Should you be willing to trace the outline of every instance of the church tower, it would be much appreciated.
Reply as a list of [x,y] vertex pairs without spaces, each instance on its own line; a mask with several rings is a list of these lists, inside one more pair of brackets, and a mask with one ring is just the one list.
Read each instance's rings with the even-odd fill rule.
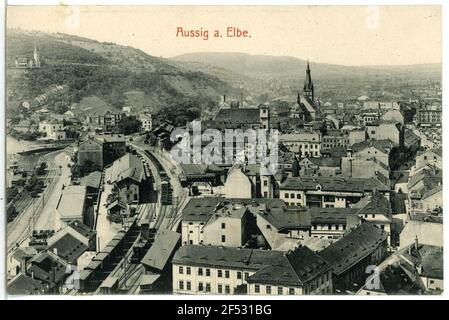
[[34,62],[34,67],[35,67],[39,68],[40,66],[40,60],[39,55],[37,49],[37,44],[35,39],[34,48],[33,54]]
[[304,90],[304,96],[309,98],[312,101],[314,101],[314,90],[313,83],[311,77],[311,73],[309,63],[309,61],[307,61],[306,77],[304,83],[303,92]]
[[270,119],[269,104],[267,103],[265,103],[259,106],[259,112],[261,127],[263,129],[269,130],[270,128]]

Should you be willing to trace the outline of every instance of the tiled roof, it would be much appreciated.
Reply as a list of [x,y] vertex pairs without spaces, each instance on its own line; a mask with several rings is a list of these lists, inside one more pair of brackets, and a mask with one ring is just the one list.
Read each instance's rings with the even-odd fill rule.
[[96,231],[91,229],[91,228],[79,221],[75,220],[76,221],[71,221],[68,226],[70,227],[80,234],[84,237],[90,239],[94,236],[96,235]]
[[119,182],[125,179],[129,178],[139,183],[144,179],[144,171],[143,164],[137,156],[128,153],[113,162],[111,169],[111,182]]
[[93,172],[92,172],[86,176],[81,178],[80,181],[80,185],[88,187],[93,187],[91,188],[99,189],[101,180],[102,173],[99,171],[95,171]]
[[81,186],[71,185],[66,187],[62,192],[58,203],[56,209],[60,215],[64,218],[74,218],[82,220],[83,216],[84,205],[86,198],[86,186]]
[[245,125],[257,124],[260,123],[260,112],[258,108],[240,108],[236,109],[220,109],[214,119],[217,122],[221,122],[230,123],[231,126],[240,125],[240,124]]
[[264,283],[286,285],[300,286],[319,275],[331,269],[331,266],[323,259],[311,250],[304,246],[287,253],[280,251],[214,246],[185,245],[176,252],[173,263],[185,265],[193,265],[218,268],[227,268],[249,270],[253,270],[257,272],[251,276],[246,280],[250,283]]
[[382,214],[389,218],[391,218],[392,213],[390,201],[379,192],[375,192],[371,195],[367,196],[363,198],[358,202],[352,205],[352,208],[355,208],[357,210],[357,214],[361,215]]
[[[67,233],[47,249],[56,254],[60,257],[64,259],[68,262],[72,264],[76,264],[77,259],[86,251],[87,251],[88,247],[71,235]],[[56,249],[57,253],[53,251]]]
[[368,222],[363,222],[340,239],[326,248],[319,252],[319,255],[334,266],[334,273],[338,275],[348,270],[357,263],[369,255],[383,243],[387,239],[388,235],[385,231]]
[[260,208],[262,209],[258,214],[266,220],[277,229],[280,231],[287,229],[306,229],[310,228],[311,223],[311,219],[310,214],[306,211],[294,210],[290,210],[285,207],[275,208],[268,209]]
[[40,294],[44,293],[44,285],[39,281],[21,273],[20,273],[10,281],[7,286],[7,290],[8,294],[13,295],[27,295]]
[[358,152],[365,149],[366,148],[373,147],[384,153],[389,153],[389,152],[393,147],[393,143],[392,141],[388,139],[382,140],[375,140],[369,139],[371,140],[366,140],[362,142],[353,144],[351,148],[354,152]]
[[375,190],[384,191],[389,191],[389,188],[382,183],[377,179],[354,178],[344,177],[319,177],[288,177],[280,187],[281,190],[317,190],[317,186],[320,185],[323,191],[358,192],[362,193],[366,191],[371,191]]
[[356,209],[348,208],[312,208],[307,211],[311,217],[311,221],[312,225],[317,224],[343,224],[348,225],[346,224],[355,225],[359,220],[359,219],[356,213],[357,211]]
[[160,270],[164,269],[175,249],[181,238],[181,234],[174,232],[170,230],[162,230],[157,233],[154,242],[150,248],[141,261],[142,264]]

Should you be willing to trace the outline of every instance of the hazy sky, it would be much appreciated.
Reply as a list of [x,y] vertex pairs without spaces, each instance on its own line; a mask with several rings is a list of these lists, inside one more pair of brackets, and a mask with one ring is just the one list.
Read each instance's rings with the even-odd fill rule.
[[[441,8],[437,6],[393,6],[373,7],[351,6],[301,7],[283,6],[269,7],[265,6],[251,7],[220,6],[182,7],[118,6],[104,7],[100,6],[80,7],[52,6],[13,7],[7,8],[7,26],[31,30],[68,33],[103,41],[113,42],[138,48],[152,55],[169,57],[184,53],[203,51],[226,52],[243,52],[253,54],[284,55],[320,62],[349,65],[388,65],[442,62],[441,44]],[[235,27],[248,30],[252,38],[214,38],[212,33],[216,29],[225,34],[227,27]],[[186,30],[198,29],[209,30],[209,41],[198,38],[182,38],[176,36],[177,27],[182,27]]]

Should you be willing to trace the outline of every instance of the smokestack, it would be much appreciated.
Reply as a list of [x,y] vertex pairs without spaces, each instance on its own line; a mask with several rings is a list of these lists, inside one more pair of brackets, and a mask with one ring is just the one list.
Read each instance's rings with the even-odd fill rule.
[[414,245],[416,250],[418,250],[418,244],[419,246],[418,238],[419,237],[415,236],[415,241]]

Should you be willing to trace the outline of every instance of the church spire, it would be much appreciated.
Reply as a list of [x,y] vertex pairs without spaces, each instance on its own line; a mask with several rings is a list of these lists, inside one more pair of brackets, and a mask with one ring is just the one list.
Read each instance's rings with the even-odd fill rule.
[[304,96],[308,97],[309,98],[313,101],[314,101],[314,90],[313,83],[311,77],[311,73],[310,69],[309,60],[307,60],[306,77],[304,83]]

